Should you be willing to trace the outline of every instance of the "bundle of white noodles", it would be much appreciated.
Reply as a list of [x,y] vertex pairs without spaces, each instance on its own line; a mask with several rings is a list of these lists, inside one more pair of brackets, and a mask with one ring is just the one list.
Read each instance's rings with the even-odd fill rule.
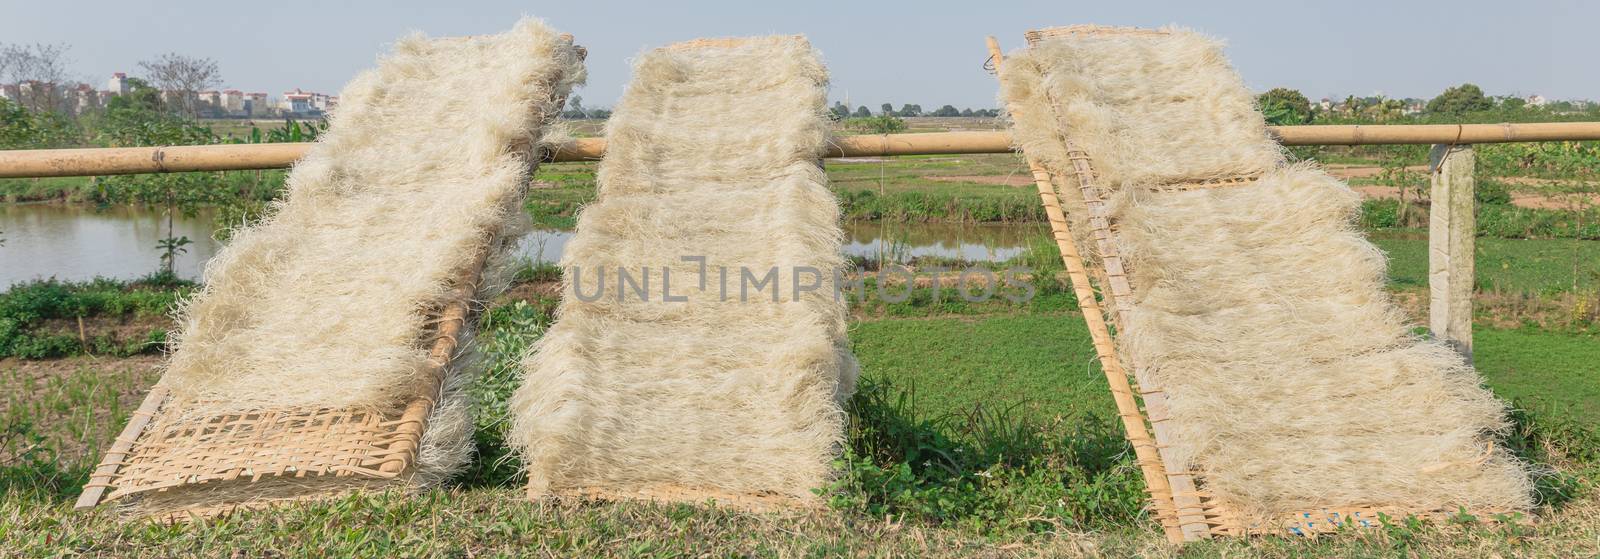
[[824,109],[826,73],[808,42],[798,36],[689,42],[647,52],[635,64],[635,77],[607,125],[608,150],[599,170],[599,200],[585,207],[563,257],[565,290],[556,322],[525,361],[525,381],[513,400],[513,439],[525,458],[532,495],[579,494],[699,501],[711,496],[725,502],[804,501],[829,480],[845,421],[839,402],[852,391],[857,367],[847,348],[843,305],[833,297],[833,271],[842,265],[839,213],[818,163],[829,132]]
[[[288,176],[288,193],[263,222],[240,230],[206,268],[204,289],[183,309],[174,354],[161,382],[172,391],[166,413],[198,418],[233,413],[286,412],[325,409],[364,409],[388,416],[417,397],[438,392],[438,377],[428,357],[430,322],[480,253],[497,251],[523,229],[522,194],[534,163],[530,158],[570,89],[584,78],[584,69],[570,42],[538,20],[526,19],[504,35],[433,39],[416,35],[400,40],[376,68],[359,74],[345,89],[327,130]],[[470,458],[470,406],[464,390],[476,360],[456,358],[445,374],[444,395],[424,435],[419,466],[426,479],[438,479]],[[490,269],[477,297],[501,285]]]
[[[1416,337],[1385,291],[1385,255],[1361,236],[1354,222],[1359,196],[1311,164],[1288,165],[1266,132],[1251,95],[1223,57],[1218,43],[1189,31],[1170,30],[1166,33],[1081,33],[1049,38],[1008,58],[1002,70],[1002,100],[1013,110],[1015,142],[1058,174],[1072,174],[1065,137],[1089,155],[1103,183],[1117,249],[1129,265],[1134,295],[1120,349],[1167,394],[1174,438],[1164,450],[1199,473],[1204,489],[1241,509],[1247,519],[1258,523],[1290,511],[1334,507],[1396,507],[1414,511],[1523,510],[1531,507],[1531,487],[1525,467],[1491,441],[1508,427],[1505,406],[1484,388],[1474,370],[1443,344]],[[1081,194],[1064,192],[1082,254],[1096,256]],[[1208,179],[1251,178],[1244,186],[1192,186]]]

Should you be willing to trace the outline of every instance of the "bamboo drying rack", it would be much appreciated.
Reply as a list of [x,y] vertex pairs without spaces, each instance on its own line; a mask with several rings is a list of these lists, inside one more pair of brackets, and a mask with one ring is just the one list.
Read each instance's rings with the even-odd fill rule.
[[[462,348],[461,339],[476,318],[473,302],[491,253],[499,241],[493,232],[486,232],[473,260],[457,273],[451,288],[430,321],[432,332],[425,336],[429,367],[416,395],[393,409],[336,408],[282,412],[266,410],[199,417],[184,414],[165,387],[158,385],[150,391],[89,478],[75,507],[81,509],[133,497],[154,502],[157,518],[176,521],[223,515],[242,507],[256,507],[363,489],[377,489],[398,485],[414,474],[429,419],[442,396],[449,366]],[[549,157],[527,145],[516,145],[531,166]],[[587,52],[573,43],[572,35],[563,34],[560,39],[582,59]],[[551,105],[560,107],[566,99],[556,98]]]
[[[1094,169],[1094,159],[1064,133],[1060,136],[1072,167],[1068,169],[1049,169],[1024,152],[1085,322],[1149,493],[1151,512],[1171,542],[1178,544],[1219,536],[1278,535],[1313,536],[1346,528],[1380,527],[1382,515],[1445,518],[1458,511],[1409,509],[1396,506],[1347,506],[1295,512],[1278,521],[1265,524],[1248,524],[1235,506],[1204,489],[1204,474],[1172,459],[1167,449],[1171,437],[1165,390],[1117,350],[1116,333],[1127,326],[1134,295],[1129,277],[1131,271],[1119,256],[1116,239],[1117,224],[1110,216],[1102,195],[1106,192]],[[1099,261],[1083,257],[1058,198],[1070,190],[1080,197],[1088,211],[1089,237]],[[1089,34],[1165,35],[1166,31],[1080,25],[1028,31],[1024,34],[1029,47],[1052,38]],[[1188,190],[1237,187],[1253,184],[1258,177],[1227,177],[1157,186],[1153,192],[1182,192]],[[997,40],[989,36],[987,47],[997,75],[1004,58]],[[1108,312],[1099,303],[1102,297],[1114,309]],[[1475,511],[1485,518],[1497,511]]]

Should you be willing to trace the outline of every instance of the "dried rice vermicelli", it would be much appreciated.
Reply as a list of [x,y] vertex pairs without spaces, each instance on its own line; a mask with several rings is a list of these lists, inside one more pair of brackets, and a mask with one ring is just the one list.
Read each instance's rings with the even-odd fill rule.
[[[565,286],[557,320],[525,361],[525,381],[513,400],[513,439],[525,458],[532,495],[571,494],[697,500],[710,497],[747,504],[805,501],[830,478],[830,462],[839,450],[845,418],[839,403],[852,391],[857,366],[847,347],[843,304],[832,296],[833,270],[842,266],[840,216],[818,162],[829,134],[824,109],[826,72],[808,42],[799,36],[687,42],[644,53],[635,64],[635,77],[607,124],[608,152],[599,170],[599,199],[583,209],[562,260]],[[778,271],[764,290],[741,286],[743,272],[761,278]],[[642,297],[616,276],[621,271],[649,286]]]
[[[539,21],[527,19],[505,34],[459,38],[408,37],[345,88],[327,130],[288,176],[287,195],[260,224],[241,229],[207,267],[205,287],[181,311],[175,351],[158,386],[167,398],[110,482],[110,498],[146,512],[169,512],[299,496],[380,483],[438,481],[470,459],[471,405],[464,389],[474,371],[469,326],[445,346],[435,343],[451,310],[488,296],[496,286],[496,257],[524,227],[521,201],[539,146],[568,91],[584,77],[581,56],[569,40]],[[410,409],[431,409],[421,433]]]
[[[1227,63],[1216,41],[1177,28],[1160,33],[1068,28],[1010,56],[1001,70],[1002,99],[1015,116],[1012,125],[1015,143],[1057,175],[1072,175],[1069,149],[1078,148],[1093,160],[1113,237],[1109,246],[1126,262],[1133,292],[1124,304],[1120,350],[1142,377],[1166,392],[1173,436],[1161,451],[1196,473],[1206,492],[1231,505],[1249,525],[1266,525],[1290,512],[1328,507],[1388,507],[1417,512],[1468,510],[1511,511],[1531,508],[1532,488],[1524,465],[1491,441],[1508,428],[1505,405],[1491,394],[1465,360],[1440,343],[1416,337],[1385,291],[1385,255],[1363,238],[1353,219],[1360,200],[1348,187],[1310,164],[1287,164],[1254,107],[1253,97]],[[1093,262],[1101,258],[1084,195],[1062,192],[1080,251]]]

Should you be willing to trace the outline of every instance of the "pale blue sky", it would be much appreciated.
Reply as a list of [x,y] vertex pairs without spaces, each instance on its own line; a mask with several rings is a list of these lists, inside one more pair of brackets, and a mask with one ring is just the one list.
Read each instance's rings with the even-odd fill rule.
[[480,34],[505,30],[523,13],[543,18],[589,47],[590,84],[579,92],[590,106],[610,105],[619,95],[629,76],[628,59],[642,49],[695,37],[804,32],[822,52],[832,74],[832,97],[875,108],[882,103],[994,107],[995,83],[982,71],[984,35],[995,34],[1007,50],[1020,45],[1022,32],[1033,27],[1079,23],[1150,26],[1178,23],[1228,40],[1230,57],[1252,88],[1295,87],[1313,98],[1381,93],[1393,97],[1430,97],[1448,86],[1471,80],[1490,93],[1600,99],[1600,34],[1593,31],[1600,9],[1577,1],[1364,2],[1351,0],[1251,2],[853,2],[656,2],[460,0],[397,1],[87,0],[0,0],[0,42],[66,42],[78,77],[100,86],[112,71],[137,72],[136,62],[169,51],[216,58],[229,87],[277,95],[294,87],[334,93],[358,70],[370,66],[387,43],[413,29],[432,35]]

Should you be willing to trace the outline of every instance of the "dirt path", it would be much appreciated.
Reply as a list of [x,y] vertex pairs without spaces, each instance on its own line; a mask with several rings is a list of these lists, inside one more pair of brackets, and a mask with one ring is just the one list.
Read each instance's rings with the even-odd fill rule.
[[924,179],[939,182],[955,182],[1010,186],[1016,187],[1033,185],[1034,181],[1030,176],[1021,174],[1010,174],[1006,175],[930,175],[921,177]]

